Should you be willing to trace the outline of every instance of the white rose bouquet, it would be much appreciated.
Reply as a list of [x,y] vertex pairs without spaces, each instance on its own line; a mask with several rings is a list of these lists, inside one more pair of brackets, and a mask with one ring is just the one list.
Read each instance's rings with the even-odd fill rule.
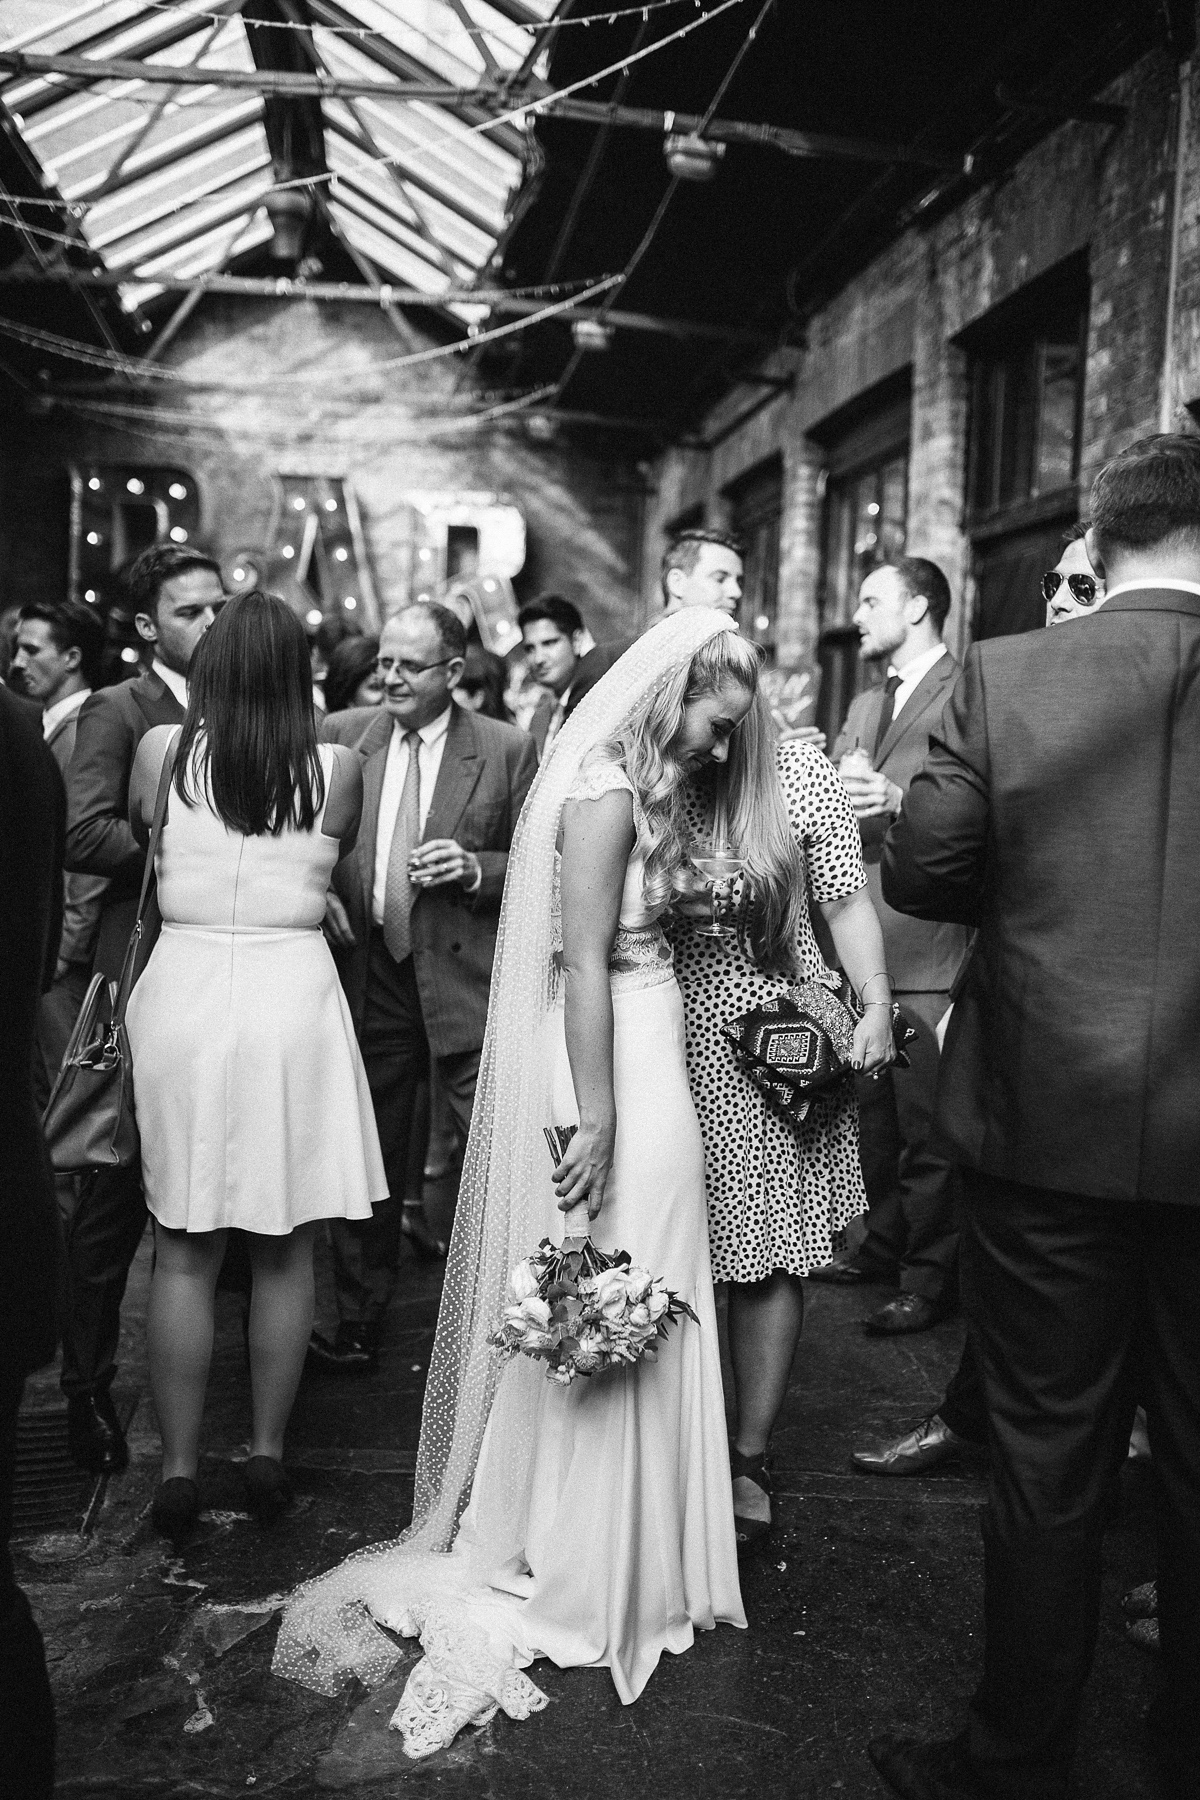
[[[567,1239],[560,1248],[544,1238],[535,1251],[512,1269],[506,1300],[488,1341],[504,1359],[520,1354],[547,1361],[547,1378],[567,1386],[579,1375],[593,1375],[656,1357],[658,1340],[666,1336],[669,1325],[684,1316],[700,1323],[692,1307],[647,1270],[634,1265],[625,1250],[610,1255],[598,1250],[589,1237]],[[575,1127],[545,1128],[555,1165],[560,1161]]]

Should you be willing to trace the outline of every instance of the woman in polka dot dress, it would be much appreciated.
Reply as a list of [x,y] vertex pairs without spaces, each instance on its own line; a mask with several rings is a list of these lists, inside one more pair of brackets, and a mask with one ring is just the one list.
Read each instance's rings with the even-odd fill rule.
[[[670,928],[677,976],[684,1000],[689,1081],[704,1139],[713,1278],[729,1284],[729,1331],[738,1417],[732,1450],[735,1513],[742,1546],[762,1540],[770,1526],[770,1479],[765,1465],[769,1435],[783,1400],[804,1314],[801,1276],[830,1259],[850,1221],[865,1210],[855,1097],[848,1084],[814,1103],[801,1127],[787,1125],[737,1069],[720,1025],[792,986],[789,974],[763,971],[733,939],[700,935],[694,927],[710,917],[707,895],[678,904]],[[791,740],[777,748],[779,778],[809,900],[828,922],[836,951],[856,991],[871,1003],[865,1019],[891,1029],[882,931],[867,891],[858,824],[833,764],[811,744]],[[805,905],[795,943],[795,974],[837,988],[839,980],[823,959]],[[689,801],[689,820],[698,848],[712,843],[712,798],[696,787]]]

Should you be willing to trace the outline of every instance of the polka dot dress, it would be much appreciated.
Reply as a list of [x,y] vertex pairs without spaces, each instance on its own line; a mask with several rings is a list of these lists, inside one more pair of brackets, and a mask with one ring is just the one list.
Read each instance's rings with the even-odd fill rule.
[[[816,1102],[799,1129],[786,1125],[735,1067],[731,1047],[720,1031],[721,1023],[789,989],[786,978],[763,973],[734,943],[698,935],[683,918],[672,917],[667,924],[685,1008],[687,1072],[704,1139],[713,1280],[752,1284],[780,1268],[798,1276],[830,1260],[848,1223],[866,1209],[858,1149],[857,1109],[852,1089]],[[859,830],[845,790],[829,759],[810,745],[786,741],[778,750],[779,776],[795,838],[801,849],[808,900],[822,903],[844,898],[865,886]],[[822,958],[806,909],[797,944],[797,968],[803,977],[838,984]],[[699,802],[690,808],[695,836],[708,835]]]

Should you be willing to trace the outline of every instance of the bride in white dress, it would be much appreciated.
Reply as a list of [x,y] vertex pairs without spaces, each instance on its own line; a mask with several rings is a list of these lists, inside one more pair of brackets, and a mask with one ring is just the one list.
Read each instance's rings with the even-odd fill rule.
[[[532,790],[512,845],[480,1077],[424,1408],[412,1525],[400,1540],[362,1552],[291,1596],[275,1653],[274,1670],[328,1695],[354,1674],[370,1686],[383,1681],[400,1654],[372,1621],[421,1640],[423,1650],[393,1720],[411,1756],[429,1754],[498,1710],[521,1719],[547,1703],[523,1670],[535,1660],[609,1669],[622,1702],[636,1701],[665,1649],[678,1654],[719,1622],[743,1627],[716,1321],[709,1264],[702,1141],[685,1074],[682,1002],[659,921],[687,852],[681,793],[690,771],[721,763],[735,841],[760,846],[746,865],[758,897],[757,930],[768,951],[789,942],[796,893],[786,818],[779,818],[769,717],[756,691],[759,655],[723,614],[693,608],[659,621],[615,664],[563,729]],[[700,1322],[677,1322],[654,1360],[561,1387],[524,1356],[502,1365],[486,1342],[513,1268],[541,1239],[588,1230],[601,1250],[625,1249],[692,1305]],[[553,1171],[542,1134],[545,1124],[579,1124],[562,1163]]]

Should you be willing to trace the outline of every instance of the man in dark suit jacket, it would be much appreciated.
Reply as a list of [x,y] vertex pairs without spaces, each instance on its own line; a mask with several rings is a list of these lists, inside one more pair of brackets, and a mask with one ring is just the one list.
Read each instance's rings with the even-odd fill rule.
[[581,648],[590,641],[581,615],[573,604],[558,594],[544,595],[522,607],[517,617],[529,672],[544,690],[527,725],[540,762],[557,734],[570,710],[572,688],[586,657]]
[[866,658],[887,664],[887,681],[856,696],[832,753],[859,817],[869,890],[882,925],[888,966],[897,999],[918,1035],[907,1048],[910,1066],[858,1081],[861,1156],[870,1211],[867,1234],[860,1248],[813,1272],[813,1278],[852,1285],[897,1273],[901,1292],[864,1323],[872,1335],[909,1333],[929,1327],[954,1303],[957,1284],[956,1177],[952,1166],[933,1144],[933,1112],[940,1060],[936,1029],[950,1005],[950,990],[966,951],[969,936],[960,925],[910,919],[888,906],[881,890],[880,859],[885,834],[926,754],[930,732],[938,721],[960,669],[940,636],[951,604],[949,586],[937,565],[923,558],[907,558],[875,570],[864,580],[856,616]]
[[1147,1405],[1157,1487],[1159,1623],[1163,1685],[1148,1720],[1172,1796],[1200,1794],[1200,1255],[1200,934],[1200,439],[1167,437],[1137,443],[1099,474],[1091,498],[1092,529],[1108,575],[1107,602],[1095,618],[976,646],[884,850],[883,883],[890,904],[910,914],[977,928],[976,944],[947,1033],[938,1111],[943,1138],[963,1168],[963,1296],[988,1408],[991,1484],[984,1526],[986,1652],[966,1734],[947,1746],[878,1739],[871,1754],[897,1793],[1060,1797],[1068,1788],[1082,1693],[1097,1637],[1105,1499],[1125,1457],[1137,1394]]
[[5,850],[0,862],[0,1019],[0,1278],[0,1742],[3,1746],[4,1792],[17,1800],[50,1800],[54,1784],[55,1719],[41,1638],[25,1597],[16,1584],[10,1551],[18,1410],[26,1377],[52,1359],[55,1350],[56,1222],[52,1183],[31,1084],[38,999],[53,977],[62,915],[62,874],[65,804],[62,782],[43,741],[37,708],[0,687],[0,832]]
[[330,1221],[339,1322],[335,1340],[314,1335],[313,1357],[328,1368],[365,1368],[375,1360],[381,1323],[396,1284],[413,1096],[433,1057],[460,1144],[466,1144],[484,1034],[499,913],[512,834],[537,767],[533,742],[523,731],[462,708],[451,697],[464,668],[465,636],[456,615],[440,605],[421,604],[403,611],[386,624],[379,643],[385,705],[335,714],[322,728],[325,739],[356,746],[364,760],[364,808],[355,849],[336,869],[327,925],[358,1034],[371,1091],[390,1193],[368,1222]]
[[[128,787],[135,754],[143,736],[154,726],[183,722],[186,700],[186,678],[191,656],[224,597],[218,565],[197,551],[163,544],[147,550],[134,563],[128,579],[138,633],[154,651],[152,668],[136,679],[95,693],[82,705],[67,777],[68,800],[66,865],[69,870],[109,880],[102,900],[95,967],[114,982],[119,976],[135,914],[145,857],[128,824]],[[110,1396],[119,1336],[120,1308],[129,1267],[146,1223],[139,1168],[98,1173],[83,1187],[66,1235],[68,1303],[64,1322],[62,1387],[68,1398],[70,1447],[79,1464],[95,1472],[111,1473],[125,1467],[127,1456],[123,1432]]]
[[[95,608],[81,602],[31,602],[20,613],[12,669],[23,693],[41,706],[43,736],[64,780],[75,744],[79,713],[100,677],[105,627]],[[40,1056],[35,1066],[35,1094],[42,1112],[90,979],[106,879],[93,875],[70,874],[65,877],[62,929],[54,980],[39,1006],[38,1045]]]

